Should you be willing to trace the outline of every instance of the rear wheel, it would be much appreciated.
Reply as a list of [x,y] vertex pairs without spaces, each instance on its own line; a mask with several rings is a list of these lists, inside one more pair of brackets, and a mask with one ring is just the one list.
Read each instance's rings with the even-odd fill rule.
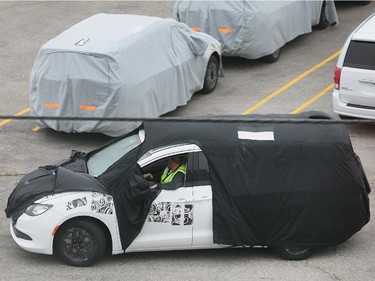
[[290,248],[275,248],[274,250],[284,258],[288,260],[303,260],[308,258],[311,254],[311,249],[307,248],[304,248],[292,247]]
[[204,94],[208,94],[212,92],[216,87],[218,81],[219,73],[219,62],[216,56],[212,55],[209,60],[207,66],[204,82],[204,86],[200,92]]
[[320,17],[319,23],[314,27],[321,30],[326,28],[330,25],[329,24],[326,14],[325,9],[326,5],[326,1],[323,1],[322,6]]
[[102,229],[96,224],[90,221],[76,220],[67,223],[60,228],[55,238],[55,246],[56,254],[67,264],[75,266],[89,266],[96,262],[104,254],[106,242],[105,236]]
[[279,58],[280,56],[281,50],[280,48],[271,54],[263,57],[262,60],[267,63],[272,63],[276,62]]

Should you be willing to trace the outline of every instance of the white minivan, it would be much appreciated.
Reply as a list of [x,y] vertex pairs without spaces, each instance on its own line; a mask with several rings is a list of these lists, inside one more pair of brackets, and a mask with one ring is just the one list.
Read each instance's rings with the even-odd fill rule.
[[[332,119],[322,112],[306,112],[296,115],[252,115],[191,118],[191,120],[164,119],[159,121],[145,121],[141,127],[89,153],[74,151],[71,157],[57,165],[44,166],[24,176],[10,195],[5,213],[10,220],[10,232],[16,243],[25,250],[43,254],[56,255],[67,264],[77,266],[89,266],[98,260],[106,252],[116,254],[135,252],[206,249],[234,247],[251,248],[256,247],[273,248],[282,256],[291,260],[306,259],[315,248],[334,246],[347,240],[367,224],[370,218],[369,199],[368,194],[371,190],[359,159],[355,153],[345,126],[340,124],[312,123],[318,119]],[[184,183],[180,188],[171,189],[161,187],[153,191],[149,187],[158,182],[170,157],[182,156],[186,169]],[[142,175],[152,173],[154,182],[147,181]],[[286,118],[305,122],[284,123]]]
[[375,13],[358,26],[349,37],[345,43],[337,63],[334,78],[333,105],[334,112],[338,114],[342,118],[348,118],[353,117],[371,119],[375,119]]

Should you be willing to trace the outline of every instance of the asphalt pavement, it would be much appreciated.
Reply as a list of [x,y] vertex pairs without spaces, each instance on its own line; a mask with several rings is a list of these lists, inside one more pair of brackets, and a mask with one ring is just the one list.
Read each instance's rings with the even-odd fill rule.
[[[347,241],[339,246],[318,250],[306,261],[285,261],[268,249],[239,249],[138,253],[109,257],[90,268],[74,268],[63,264],[54,257],[30,253],[19,248],[10,236],[9,222],[4,213],[0,218],[0,280],[297,280],[353,280],[371,281],[375,279],[375,224],[373,214],[369,224]],[[341,49],[347,37],[356,26],[375,11],[375,2],[365,6],[341,2],[337,6],[340,23],[336,26],[301,36],[284,46],[279,61],[273,64],[266,64],[260,61],[237,58],[224,58],[223,63],[225,77],[220,79],[216,90],[210,95],[194,95],[187,105],[176,109],[165,116],[213,115],[253,113],[287,113],[311,110],[319,110],[338,118],[333,112],[330,86],[332,85],[337,56],[326,62]],[[72,25],[96,13],[124,13],[168,17],[172,15],[174,1],[83,1],[79,2],[71,1],[6,1],[0,3],[0,115],[13,115],[28,109],[28,92],[30,71],[40,46]],[[34,121],[9,120],[6,124],[0,124],[0,209],[4,209],[9,195],[21,176],[42,165],[51,164],[68,157],[72,149],[88,151],[110,141],[109,137],[99,134],[65,134],[46,129],[34,130],[37,125]],[[361,159],[371,185],[375,187],[375,124],[347,125],[354,149]],[[373,192],[370,196],[372,211],[375,207]]]

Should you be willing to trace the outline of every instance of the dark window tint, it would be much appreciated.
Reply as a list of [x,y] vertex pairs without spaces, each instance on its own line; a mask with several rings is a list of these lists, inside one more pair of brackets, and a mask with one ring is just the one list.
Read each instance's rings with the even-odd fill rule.
[[191,187],[193,184],[193,169],[192,171],[193,163],[193,153],[190,153],[186,155],[187,159],[187,166],[185,182],[185,187]]
[[344,66],[349,67],[365,69],[375,70],[375,42],[352,41],[351,40],[344,62]]
[[203,152],[197,152],[199,153],[194,153],[194,171],[193,182],[194,186],[209,185],[210,183],[209,167],[208,164],[207,159]]

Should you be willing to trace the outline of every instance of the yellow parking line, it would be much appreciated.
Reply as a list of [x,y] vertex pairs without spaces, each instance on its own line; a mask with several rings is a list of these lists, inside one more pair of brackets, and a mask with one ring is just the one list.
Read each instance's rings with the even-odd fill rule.
[[278,95],[298,82],[302,79],[316,70],[323,66],[327,63],[339,56],[341,52],[341,50],[340,50],[335,53],[321,62],[316,65],[300,75],[285,85],[268,96],[259,102],[242,113],[244,115],[248,114],[252,112],[270,100]]
[[[29,112],[30,110],[30,108],[26,108],[21,111],[13,115],[16,116],[20,116],[25,114]],[[12,121],[14,119],[6,119],[0,122],[0,127],[5,125]]]
[[[300,75],[288,83],[259,102],[242,113],[245,115],[250,113],[281,93],[295,84],[305,77],[340,55],[341,49],[326,59],[321,62]],[[298,112],[321,97],[333,87],[333,83],[313,98],[292,112],[293,114]],[[15,116],[20,116],[25,114],[29,112],[31,108],[26,108],[21,111],[15,114]],[[6,125],[14,119],[6,119],[0,122],[0,127]],[[41,127],[37,126],[32,129],[33,132],[37,132]]]
[[291,114],[295,114],[298,113],[317,100],[328,92],[333,89],[334,85],[333,83],[327,87],[305,103],[298,107],[298,108],[291,112]]

